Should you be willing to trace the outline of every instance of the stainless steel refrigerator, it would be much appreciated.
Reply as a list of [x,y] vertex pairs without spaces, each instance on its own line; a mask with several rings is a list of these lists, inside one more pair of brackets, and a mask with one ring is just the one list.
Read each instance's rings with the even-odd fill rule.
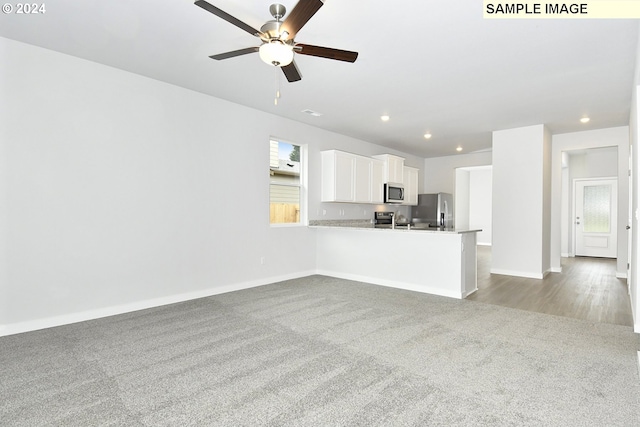
[[412,223],[417,226],[422,226],[437,227],[454,228],[454,220],[453,195],[448,193],[436,193],[432,194],[418,194],[418,205],[411,208]]

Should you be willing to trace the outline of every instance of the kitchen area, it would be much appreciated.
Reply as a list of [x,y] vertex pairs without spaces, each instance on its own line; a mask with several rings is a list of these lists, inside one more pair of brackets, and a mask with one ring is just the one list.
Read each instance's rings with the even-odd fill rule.
[[347,204],[354,203],[376,205],[372,217],[365,219],[349,219],[311,220],[308,225],[316,231],[318,273],[336,277],[461,299],[466,297],[477,290],[476,233],[481,230],[456,229],[454,221],[453,195],[447,193],[419,194],[419,169],[404,166],[402,158],[388,154],[368,157],[332,150],[322,152],[322,202]]
[[409,218],[401,213],[390,211],[378,211],[374,212],[373,228],[383,228],[415,230],[426,229],[449,230],[454,229],[453,195],[448,193],[433,193],[431,194],[419,194],[417,205],[411,206]]

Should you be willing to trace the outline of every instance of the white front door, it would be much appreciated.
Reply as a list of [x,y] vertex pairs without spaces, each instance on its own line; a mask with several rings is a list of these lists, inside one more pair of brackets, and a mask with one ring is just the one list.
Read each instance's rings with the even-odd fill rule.
[[575,240],[576,246],[575,255],[580,256],[585,256],[617,258],[617,179],[598,179],[596,180],[575,180]]

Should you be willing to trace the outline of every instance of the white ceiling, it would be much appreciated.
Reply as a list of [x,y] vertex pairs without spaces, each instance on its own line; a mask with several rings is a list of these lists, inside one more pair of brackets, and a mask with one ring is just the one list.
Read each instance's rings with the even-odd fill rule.
[[[297,42],[360,52],[354,64],[297,54],[296,62],[304,79],[289,84],[280,71],[260,61],[257,53],[215,62],[208,55],[259,45],[259,39],[194,5],[190,0],[56,0],[45,2],[47,13],[40,15],[1,14],[0,36],[44,47],[160,80],[308,124],[420,156],[431,157],[456,154],[458,144],[467,153],[491,148],[491,131],[544,123],[556,134],[628,124],[638,36],[637,20],[483,20],[481,0],[409,0],[392,2],[377,0],[328,1],[296,36]],[[271,18],[268,10],[271,0],[209,0],[212,4],[256,28]],[[273,105],[277,80],[282,96],[277,106]],[[307,108],[324,114],[317,118],[301,112]],[[297,0],[280,0],[290,12]],[[585,114],[592,118],[586,126],[578,121]],[[379,119],[385,113],[392,117],[386,124]],[[430,141],[423,138],[425,131],[434,134]]]

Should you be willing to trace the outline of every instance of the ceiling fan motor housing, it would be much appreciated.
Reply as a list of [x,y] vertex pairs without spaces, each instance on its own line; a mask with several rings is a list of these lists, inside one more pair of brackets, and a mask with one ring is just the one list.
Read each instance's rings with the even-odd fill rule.
[[280,29],[282,25],[282,22],[274,20],[272,20],[265,23],[259,30],[267,37],[262,37],[263,41],[267,41],[275,39],[281,39],[281,34]]

